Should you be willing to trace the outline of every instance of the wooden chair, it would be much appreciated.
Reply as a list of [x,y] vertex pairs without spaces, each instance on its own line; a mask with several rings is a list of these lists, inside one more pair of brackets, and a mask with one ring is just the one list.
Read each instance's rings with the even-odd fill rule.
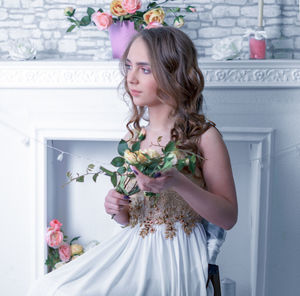
[[210,280],[214,289],[214,296],[221,296],[221,289],[219,273],[219,269],[218,265],[213,264],[209,264],[208,269],[208,278],[206,286],[207,288]]

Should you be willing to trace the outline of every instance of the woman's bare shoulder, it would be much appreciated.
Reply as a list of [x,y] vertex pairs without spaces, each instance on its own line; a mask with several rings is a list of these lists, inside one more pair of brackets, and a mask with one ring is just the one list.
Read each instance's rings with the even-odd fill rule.
[[204,133],[199,136],[198,143],[198,147],[203,154],[207,154],[210,151],[215,150],[218,146],[220,150],[222,147],[226,149],[225,144],[223,140],[222,135],[219,130],[215,127],[214,126],[210,126]]

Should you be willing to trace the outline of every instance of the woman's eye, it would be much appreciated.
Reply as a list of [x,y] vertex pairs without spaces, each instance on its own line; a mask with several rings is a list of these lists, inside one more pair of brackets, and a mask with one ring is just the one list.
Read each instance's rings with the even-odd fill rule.
[[128,69],[126,70],[130,69],[131,65],[127,64],[125,64],[125,69]]
[[150,69],[144,68],[142,68],[142,69],[145,75],[146,74],[150,74],[151,73]]

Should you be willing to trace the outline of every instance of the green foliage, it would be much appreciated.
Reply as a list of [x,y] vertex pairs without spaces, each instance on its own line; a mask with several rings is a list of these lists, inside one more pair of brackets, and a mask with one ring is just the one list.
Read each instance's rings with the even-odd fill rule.
[[140,141],[138,141],[132,145],[132,147],[131,151],[134,152],[139,150],[140,148]]
[[120,167],[124,165],[125,161],[123,157],[115,157],[111,162],[112,165],[116,167]]
[[119,143],[118,146],[118,151],[119,155],[124,156],[124,154],[125,150],[129,149],[128,145],[126,141],[122,139]]

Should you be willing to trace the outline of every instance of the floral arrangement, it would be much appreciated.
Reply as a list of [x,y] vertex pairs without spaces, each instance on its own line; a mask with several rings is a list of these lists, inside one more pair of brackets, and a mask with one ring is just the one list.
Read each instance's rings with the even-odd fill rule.
[[[50,222],[50,227],[47,228],[46,236],[46,240],[48,247],[48,256],[45,262],[46,265],[49,266],[50,270],[51,271],[58,268],[68,262],[75,259],[79,256],[83,254],[84,250],[83,246],[79,244],[73,244],[73,242],[79,239],[79,236],[74,238],[67,244],[67,236],[63,232],[61,227],[62,223],[56,219],[55,219]],[[85,251],[86,251],[90,248],[98,244],[98,241],[92,241],[86,246]]]
[[[73,181],[79,182],[83,182],[86,175],[92,174],[95,183],[100,172],[111,177],[111,181],[116,191],[128,197],[140,191],[136,181],[131,188],[128,188],[130,180],[136,178],[130,166],[133,165],[145,175],[156,178],[160,176],[162,172],[175,167],[180,171],[186,168],[192,173],[195,174],[196,162],[196,157],[202,157],[193,153],[177,148],[175,141],[169,141],[167,145],[164,147],[159,144],[162,137],[158,137],[156,146],[162,147],[162,154],[160,154],[155,150],[151,149],[141,150],[140,147],[141,143],[145,138],[146,133],[144,128],[142,128],[137,139],[130,149],[125,140],[121,140],[118,145],[118,150],[119,156],[113,158],[111,164],[118,169],[115,171],[111,171],[101,166],[98,171],[94,172],[95,164],[89,164],[85,174],[81,175],[77,173],[77,177],[72,176],[71,172],[67,172],[67,176],[70,180],[67,184]],[[154,197],[154,204],[158,200],[159,194],[148,192],[144,192],[144,195],[150,197]]]
[[93,22],[99,30],[105,30],[118,21],[130,21],[134,22],[135,29],[139,31],[145,28],[152,28],[168,24],[164,20],[167,13],[172,13],[174,17],[173,24],[175,27],[179,28],[184,25],[184,15],[177,15],[182,9],[186,12],[196,12],[195,7],[190,5],[183,9],[176,7],[165,7],[161,5],[169,2],[169,0],[165,0],[160,3],[157,1],[152,1],[149,3],[144,11],[139,10],[142,5],[142,0],[112,0],[110,7],[110,13],[104,11],[100,8],[96,11],[90,7],[87,8],[87,15],[83,16],[80,20],[75,17],[76,8],[70,7],[65,8],[64,13],[72,24],[67,30],[67,32],[71,32],[75,27],[88,26]]

